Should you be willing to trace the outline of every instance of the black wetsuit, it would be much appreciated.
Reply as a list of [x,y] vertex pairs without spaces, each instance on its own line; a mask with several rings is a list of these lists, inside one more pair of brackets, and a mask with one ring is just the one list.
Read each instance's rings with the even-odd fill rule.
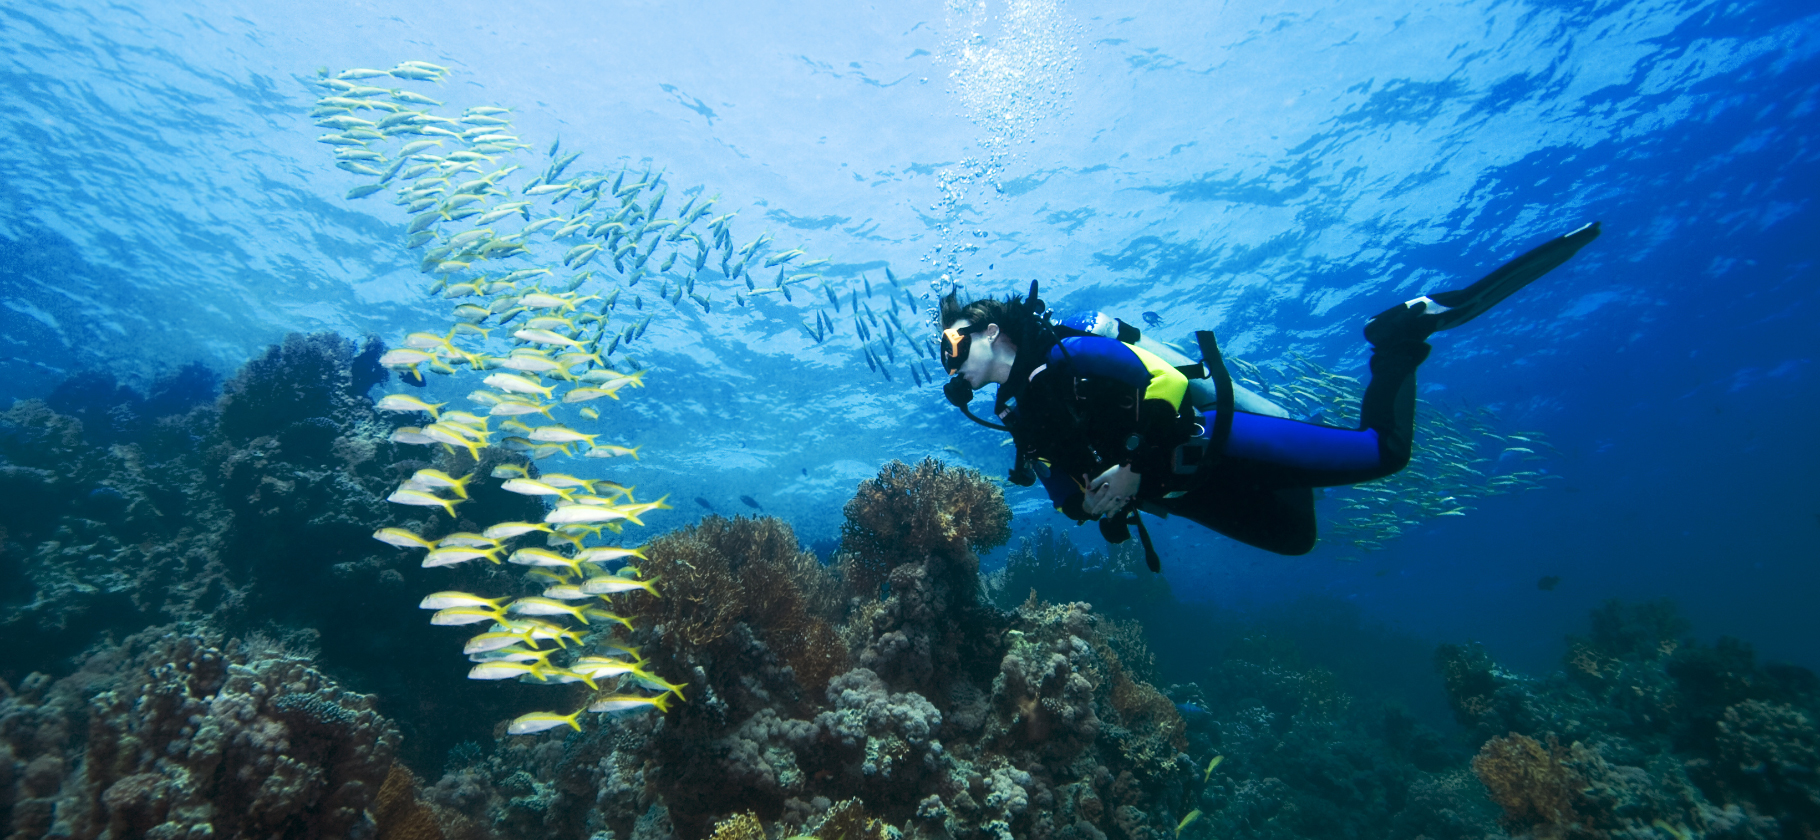
[[1205,441],[1217,425],[1218,411],[1200,411],[1186,403],[1186,377],[1153,355],[1112,338],[1076,334],[1019,359],[996,401],[1024,462],[1032,464],[1059,510],[1079,522],[1095,518],[1082,510],[1087,483],[1106,470],[1123,463],[1142,477],[1134,506],[1149,513],[1182,516],[1246,544],[1283,554],[1304,554],[1317,541],[1312,488],[1357,483],[1391,475],[1409,463],[1413,442],[1415,368],[1427,357],[1430,346],[1419,341],[1373,350],[1372,377],[1363,399],[1361,429],[1351,430],[1235,411],[1229,435],[1217,452],[1208,451],[1198,468],[1181,466],[1178,448]]

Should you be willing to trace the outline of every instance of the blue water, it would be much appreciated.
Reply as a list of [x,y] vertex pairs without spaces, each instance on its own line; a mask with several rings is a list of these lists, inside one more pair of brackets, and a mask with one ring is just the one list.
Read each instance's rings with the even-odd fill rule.
[[[506,106],[536,165],[552,140],[582,154],[577,170],[660,169],[677,191],[699,185],[735,218],[736,245],[762,234],[832,260],[827,277],[879,281],[887,264],[920,295],[945,274],[976,294],[1012,292],[1039,278],[1056,307],[1163,316],[1162,338],[1215,328],[1230,354],[1261,363],[1296,352],[1342,373],[1363,371],[1362,319],[1395,301],[1469,281],[1529,247],[1596,218],[1606,234],[1567,266],[1438,345],[1421,374],[1425,397],[1445,407],[1489,407],[1502,431],[1543,431],[1557,448],[1551,489],[1483,499],[1468,516],[1432,520],[1367,555],[1330,545],[1300,559],[1270,556],[1174,521],[1154,528],[1178,597],[1257,609],[1316,595],[1355,602],[1364,616],[1429,641],[1483,640],[1501,662],[1539,672],[1557,667],[1562,641],[1601,600],[1674,597],[1701,635],[1749,638],[1765,656],[1820,667],[1816,413],[1816,102],[1820,100],[1820,14],[1789,2],[1012,4],[722,4],[681,14],[673,4],[275,3],[59,4],[18,0],[0,9],[0,338],[8,364],[0,401],[44,395],[72,372],[105,369],[138,388],[196,359],[226,373],[287,331],[375,332],[390,341],[449,321],[402,244],[407,214],[378,197],[356,201],[309,117],[317,68],[384,67],[413,58],[452,68],[436,95],[452,106]],[[656,317],[635,352],[652,386],[603,412],[602,429],[644,454],[619,480],[734,514],[746,494],[811,540],[832,539],[853,486],[888,460],[938,455],[1002,475],[1008,452],[945,405],[936,389],[870,374],[850,336],[817,345],[796,328],[814,296],[703,315],[646,299]],[[1034,489],[1011,491],[1019,531],[1069,526]],[[655,527],[680,526],[707,511],[686,502]]]

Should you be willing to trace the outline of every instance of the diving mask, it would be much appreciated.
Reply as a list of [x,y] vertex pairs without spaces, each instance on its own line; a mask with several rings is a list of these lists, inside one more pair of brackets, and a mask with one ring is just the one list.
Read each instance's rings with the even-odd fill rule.
[[960,367],[968,358],[972,335],[985,329],[985,325],[970,325],[962,328],[951,327],[943,331],[941,345],[941,363],[945,371],[951,375],[957,374]]

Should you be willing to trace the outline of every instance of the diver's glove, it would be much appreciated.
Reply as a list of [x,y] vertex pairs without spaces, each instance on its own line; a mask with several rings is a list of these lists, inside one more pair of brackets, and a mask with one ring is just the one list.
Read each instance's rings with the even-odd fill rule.
[[1122,510],[1099,519],[1098,526],[1102,536],[1108,544],[1122,544],[1130,539],[1129,518],[1126,510]]
[[1026,460],[1020,457],[1009,472],[1007,478],[1012,483],[1018,486],[1025,487],[1033,486],[1037,478],[1035,471]]

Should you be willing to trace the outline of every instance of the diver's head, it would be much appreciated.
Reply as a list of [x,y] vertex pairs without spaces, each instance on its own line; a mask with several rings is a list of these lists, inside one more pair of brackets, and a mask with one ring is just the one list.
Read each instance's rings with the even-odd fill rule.
[[1002,384],[1007,381],[1020,347],[1031,344],[1036,320],[1024,303],[1015,297],[1005,300],[986,298],[962,306],[955,293],[951,292],[941,300],[941,325],[940,348],[943,367],[949,374],[961,377],[975,390],[990,382]]

